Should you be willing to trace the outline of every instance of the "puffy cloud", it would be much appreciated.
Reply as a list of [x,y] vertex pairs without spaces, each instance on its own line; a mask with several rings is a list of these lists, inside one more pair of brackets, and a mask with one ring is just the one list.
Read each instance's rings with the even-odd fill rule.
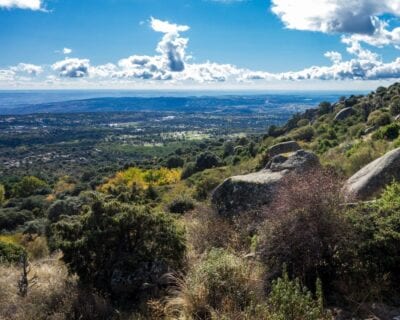
[[10,68],[12,71],[19,73],[28,73],[26,74],[31,75],[35,76],[40,74],[43,72],[43,68],[40,66],[39,66],[32,64],[24,63],[20,63],[16,66],[14,66]]
[[89,75],[90,63],[91,62],[87,59],[67,58],[65,59],[57,62],[52,65],[52,69],[59,72],[60,77],[76,78],[80,78],[85,77]]
[[297,0],[272,0],[272,11],[280,18],[287,28],[291,29],[313,31],[328,33],[342,33],[350,35],[355,40],[361,41],[378,46],[390,44],[400,44],[400,29],[396,28],[390,31],[388,23],[380,18],[384,15],[400,16],[400,1],[394,0]]
[[15,72],[9,69],[0,69],[0,81],[4,81],[7,82],[14,80]]
[[67,55],[72,53],[72,49],[68,48],[64,47],[66,48],[63,48],[62,53]]
[[89,70],[89,76],[93,78],[99,77],[100,78],[106,78],[111,76],[116,72],[117,68],[114,64],[110,63],[107,63],[107,64],[96,66],[90,67]]
[[163,21],[152,17],[150,19],[150,23],[151,27],[154,31],[168,34],[171,33],[176,33],[188,31],[191,27],[184,25],[179,25],[171,23],[167,21]]
[[156,80],[171,80],[172,78],[171,73],[166,65],[165,61],[165,57],[161,56],[150,56],[134,55],[127,58],[121,59],[118,63],[120,70],[115,73],[116,77],[131,78],[145,79]]
[[346,50],[355,57],[347,61],[343,61],[340,54],[336,52],[329,52],[324,55],[330,58],[332,62],[332,66],[315,66],[296,72],[291,72],[281,73],[278,78],[282,80],[367,80],[394,79],[400,77],[400,57],[393,61],[385,63],[378,55],[362,47],[359,42],[355,41],[346,40],[346,42],[349,46]]
[[309,67],[302,70],[278,73],[240,68],[231,64],[222,64],[210,62],[194,63],[186,52],[188,39],[181,37],[180,33],[189,30],[189,26],[173,24],[169,22],[151,18],[150,27],[155,31],[164,34],[156,47],[154,55],[141,55],[135,54],[119,60],[116,64],[110,63],[92,66],[89,59],[65,58],[48,67],[44,67],[23,63],[0,71],[0,80],[12,83],[16,81],[25,81],[24,74],[37,75],[44,73],[43,78],[48,85],[64,83],[68,85],[75,82],[74,78],[86,78],[85,83],[104,85],[110,84],[151,83],[155,81],[166,82],[170,84],[185,83],[191,84],[220,82],[235,83],[251,82],[260,83],[269,81],[334,80],[368,80],[391,79],[400,77],[400,58],[390,62],[383,62],[379,55],[361,46],[361,41],[352,36],[367,36],[369,35],[354,34],[350,36],[343,36],[342,41],[346,46],[347,53],[353,57],[346,61],[340,52],[330,51],[325,53],[325,57],[331,61],[330,65]]
[[161,55],[166,67],[172,72],[182,72],[185,68],[185,60],[186,48],[188,43],[188,39],[180,36],[179,32],[184,32],[190,29],[187,25],[181,25],[173,24],[167,21],[162,21],[158,19],[151,17],[151,27],[154,31],[164,33],[162,40],[158,43],[157,50]]
[[324,56],[331,60],[334,63],[338,63],[342,61],[342,55],[338,52],[333,51],[329,51],[324,54]]
[[207,62],[200,64],[192,64],[188,65],[186,70],[181,74],[180,80],[187,81],[193,81],[201,83],[208,82],[224,82],[229,80],[233,80],[245,71],[240,69],[233,65],[229,64],[220,64]]
[[0,9],[1,7],[9,9],[14,8],[24,9],[35,10],[42,10],[42,0],[0,0]]

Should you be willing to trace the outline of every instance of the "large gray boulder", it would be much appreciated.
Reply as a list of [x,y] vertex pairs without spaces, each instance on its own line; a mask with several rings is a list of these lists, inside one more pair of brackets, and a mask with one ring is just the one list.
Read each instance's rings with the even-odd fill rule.
[[269,170],[273,172],[281,172],[286,170],[289,171],[295,171],[299,173],[312,168],[319,165],[319,159],[314,153],[303,150],[299,150],[286,156],[281,154],[274,157],[268,163],[265,169]]
[[341,110],[337,113],[334,120],[338,121],[343,120],[347,118],[355,113],[355,111],[352,107],[348,107]]
[[285,176],[291,172],[301,173],[307,170],[314,168],[319,165],[319,159],[315,154],[303,150],[299,150],[288,155],[278,155],[272,158],[270,162],[267,164],[266,168],[258,172],[228,178],[213,191],[211,201],[213,206],[220,215],[229,216],[246,211],[250,211],[271,203]]
[[344,194],[349,201],[367,200],[370,199],[379,193],[383,188],[394,180],[400,180],[400,147],[387,153],[383,156],[377,159],[361,169],[347,180],[343,189]]
[[294,152],[301,149],[301,148],[297,142],[295,141],[287,141],[289,142],[284,142],[276,144],[270,147],[267,151],[267,153],[269,157],[273,157],[277,155],[285,153]]

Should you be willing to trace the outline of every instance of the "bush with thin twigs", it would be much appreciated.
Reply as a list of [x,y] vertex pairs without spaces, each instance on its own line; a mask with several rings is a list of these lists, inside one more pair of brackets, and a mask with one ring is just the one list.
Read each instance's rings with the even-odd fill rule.
[[268,268],[267,283],[281,274],[283,264],[287,265],[289,275],[299,278],[308,288],[313,289],[317,278],[321,278],[325,287],[330,288],[340,269],[341,248],[345,247],[345,241],[348,235],[346,222],[342,213],[340,187],[336,177],[328,172],[319,169],[306,174],[289,176],[277,192],[278,196],[271,207],[265,209],[266,220],[260,232],[260,239],[258,249],[261,259]]

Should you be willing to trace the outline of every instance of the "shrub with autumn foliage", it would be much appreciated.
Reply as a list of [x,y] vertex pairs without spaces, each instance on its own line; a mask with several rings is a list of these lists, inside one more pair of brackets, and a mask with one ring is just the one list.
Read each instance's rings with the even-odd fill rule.
[[99,191],[104,192],[102,193],[118,194],[119,191],[126,190],[130,190],[134,189],[145,190],[149,188],[149,186],[161,186],[176,183],[180,180],[181,176],[181,169],[169,169],[165,168],[155,169],[142,169],[135,167],[131,167],[126,170],[118,172],[115,176],[110,179],[104,184],[99,187]]

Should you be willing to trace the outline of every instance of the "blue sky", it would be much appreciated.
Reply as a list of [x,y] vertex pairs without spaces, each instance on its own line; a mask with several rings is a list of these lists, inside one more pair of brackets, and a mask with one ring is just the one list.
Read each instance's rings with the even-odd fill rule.
[[161,88],[265,88],[289,89],[298,88],[367,88],[395,81],[400,75],[399,49],[400,45],[400,30],[399,26],[400,6],[395,0],[225,0],[0,0],[0,88]]

